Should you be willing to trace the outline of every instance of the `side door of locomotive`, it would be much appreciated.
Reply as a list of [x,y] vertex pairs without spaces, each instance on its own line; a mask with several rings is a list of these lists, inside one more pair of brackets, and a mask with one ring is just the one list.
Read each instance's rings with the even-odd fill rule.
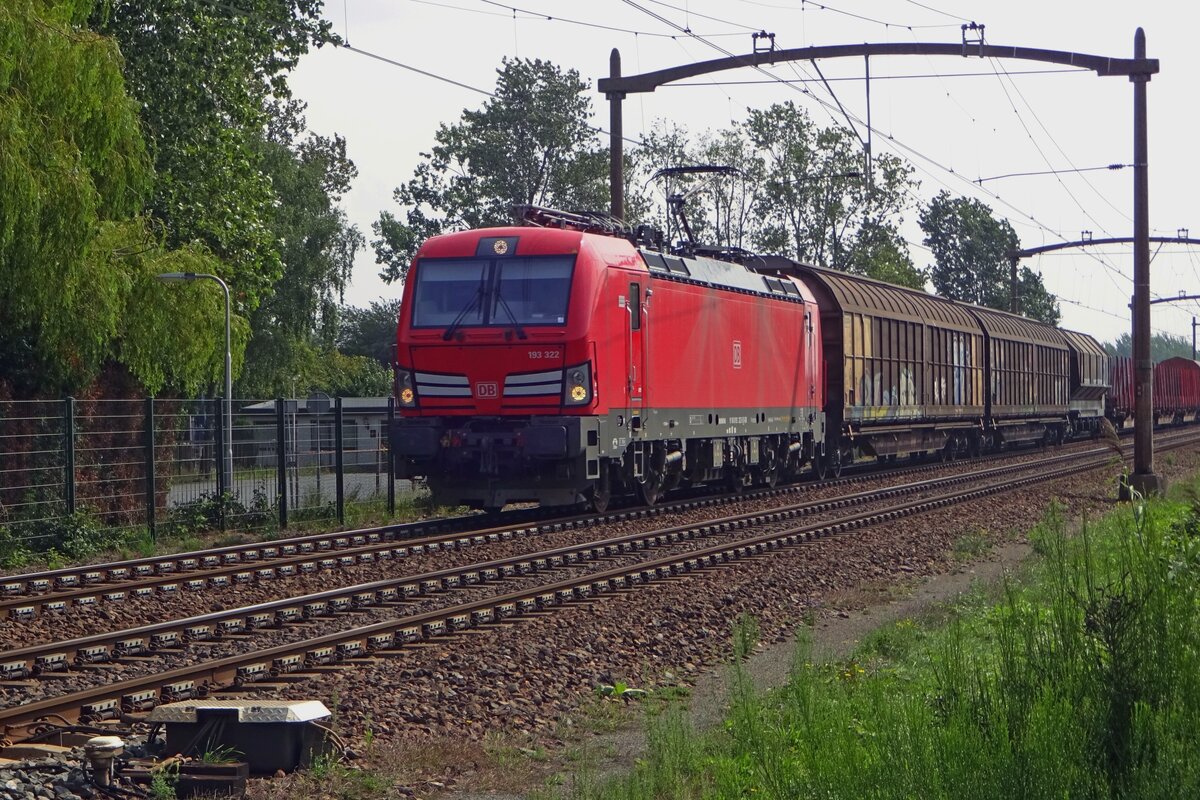
[[627,389],[627,401],[631,420],[630,431],[635,432],[640,431],[641,413],[645,403],[646,377],[645,348],[646,318],[644,304],[644,283],[638,280],[629,280],[624,299],[624,307],[628,319],[626,339],[627,345],[626,361],[627,367],[626,383]]

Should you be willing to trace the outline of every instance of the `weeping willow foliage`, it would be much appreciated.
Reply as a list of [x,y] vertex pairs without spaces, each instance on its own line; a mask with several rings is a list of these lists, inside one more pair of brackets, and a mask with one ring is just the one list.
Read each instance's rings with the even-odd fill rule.
[[[0,374],[25,394],[52,393],[87,384],[107,361],[122,363],[151,393],[168,386],[191,391],[220,375],[223,300],[216,284],[168,285],[153,280],[162,271],[221,272],[221,263],[197,245],[167,250],[140,211],[154,184],[154,172],[139,128],[137,104],[127,95],[117,45],[83,27],[93,0],[5,0],[0,5]],[[247,332],[239,319],[237,353]]]

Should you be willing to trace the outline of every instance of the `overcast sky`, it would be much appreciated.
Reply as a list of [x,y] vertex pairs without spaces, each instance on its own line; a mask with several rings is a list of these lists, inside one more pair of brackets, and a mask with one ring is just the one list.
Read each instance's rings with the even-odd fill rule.
[[[1195,6],[1159,0],[1136,2],[953,2],[949,0],[831,0],[831,4],[781,0],[596,0],[585,2],[539,0],[328,0],[326,13],[337,32],[356,48],[489,91],[502,57],[542,58],[578,70],[591,86],[608,72],[609,51],[619,47],[627,75],[723,56],[716,46],[738,54],[752,50],[751,28],[772,31],[780,48],[863,42],[960,42],[963,20],[985,24],[987,42],[1130,58],[1137,26],[1146,30],[1149,57],[1160,59],[1161,71],[1149,84],[1150,214],[1153,235],[1174,236],[1183,227],[1200,239],[1200,215],[1196,215],[1195,98],[1200,65]],[[871,108],[876,152],[895,152],[914,163],[922,202],[942,189],[980,198],[1013,224],[1025,247],[1079,239],[1085,229],[1097,238],[1132,236],[1132,169],[1016,177],[975,183],[976,179],[1011,173],[1077,169],[1132,162],[1132,87],[1126,78],[1063,70],[1037,62],[903,56],[871,59]],[[345,204],[352,221],[371,239],[370,224],[384,208],[400,214],[391,196],[431,146],[436,127],[483,103],[484,96],[344,49],[326,48],[306,56],[290,80],[296,96],[308,103],[308,124],[316,132],[343,134],[360,174]],[[815,99],[830,100],[822,86],[796,82],[815,74],[810,63],[770,68],[786,85],[749,69],[720,73],[626,100],[625,134],[635,139],[662,117],[698,133],[744,119],[747,110],[793,99],[824,125],[845,122]],[[1132,291],[1132,251],[1125,245],[1041,256],[1025,263],[1044,274],[1047,287],[1062,299],[1063,325],[1110,340],[1129,329],[1127,304]],[[1152,261],[1152,295],[1200,294],[1200,249],[1166,244]],[[853,116],[867,116],[861,58],[820,62],[839,100]],[[400,291],[380,281],[371,247],[359,254],[347,301],[359,306]],[[1154,330],[1190,337],[1195,302],[1154,306]],[[931,263],[911,207],[903,229],[919,267]],[[593,93],[597,125],[607,124],[607,102]],[[695,33],[680,34],[655,14]],[[624,29],[605,30],[565,20]]]

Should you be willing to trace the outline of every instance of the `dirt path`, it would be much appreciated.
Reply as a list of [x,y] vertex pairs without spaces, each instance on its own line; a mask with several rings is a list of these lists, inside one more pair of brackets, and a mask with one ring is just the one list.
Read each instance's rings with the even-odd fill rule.
[[[1033,550],[1024,539],[997,544],[976,560],[957,569],[914,582],[910,586],[865,587],[853,593],[832,597],[812,630],[812,657],[823,662],[850,656],[866,635],[885,625],[919,615],[939,605],[949,603],[981,584],[992,584],[1017,567]],[[547,776],[557,770],[570,773],[587,764],[593,776],[616,775],[629,769],[646,747],[644,720],[631,713],[629,723],[611,732],[583,736],[563,759],[553,758],[546,764]],[[701,729],[720,724],[726,713],[730,689],[728,669],[720,665],[699,675],[687,704],[692,723]],[[759,692],[786,683],[796,648],[795,637],[789,636],[758,646],[746,666]],[[440,795],[443,800],[522,800],[525,794],[465,791]],[[886,592],[888,599],[878,600],[879,595]]]
[[[832,598],[833,604],[844,607],[826,610],[812,630],[812,658],[824,662],[845,658],[853,653],[866,635],[890,623],[917,616],[936,605],[951,602],[981,583],[992,584],[1031,554],[1031,546],[1026,541],[1004,542],[993,548],[981,559],[952,572],[935,575],[906,587],[899,587],[899,597],[893,600],[862,605],[860,597]],[[697,727],[708,727],[720,723],[724,717],[730,690],[728,668],[706,671],[695,684],[689,705],[690,715]],[[786,638],[757,648],[748,660],[747,669],[759,691],[780,686],[786,683],[796,648],[794,637]]]

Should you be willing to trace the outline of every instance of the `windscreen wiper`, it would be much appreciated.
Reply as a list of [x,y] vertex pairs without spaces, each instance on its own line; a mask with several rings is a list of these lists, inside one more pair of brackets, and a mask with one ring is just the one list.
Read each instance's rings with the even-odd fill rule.
[[465,317],[474,309],[481,304],[484,292],[484,283],[481,277],[479,285],[475,294],[469,302],[459,313],[445,331],[443,335],[443,341],[449,341],[460,325]]
[[523,340],[527,338],[526,333],[500,292],[499,284],[497,285],[495,294],[498,305],[504,309],[511,321],[519,339]]

